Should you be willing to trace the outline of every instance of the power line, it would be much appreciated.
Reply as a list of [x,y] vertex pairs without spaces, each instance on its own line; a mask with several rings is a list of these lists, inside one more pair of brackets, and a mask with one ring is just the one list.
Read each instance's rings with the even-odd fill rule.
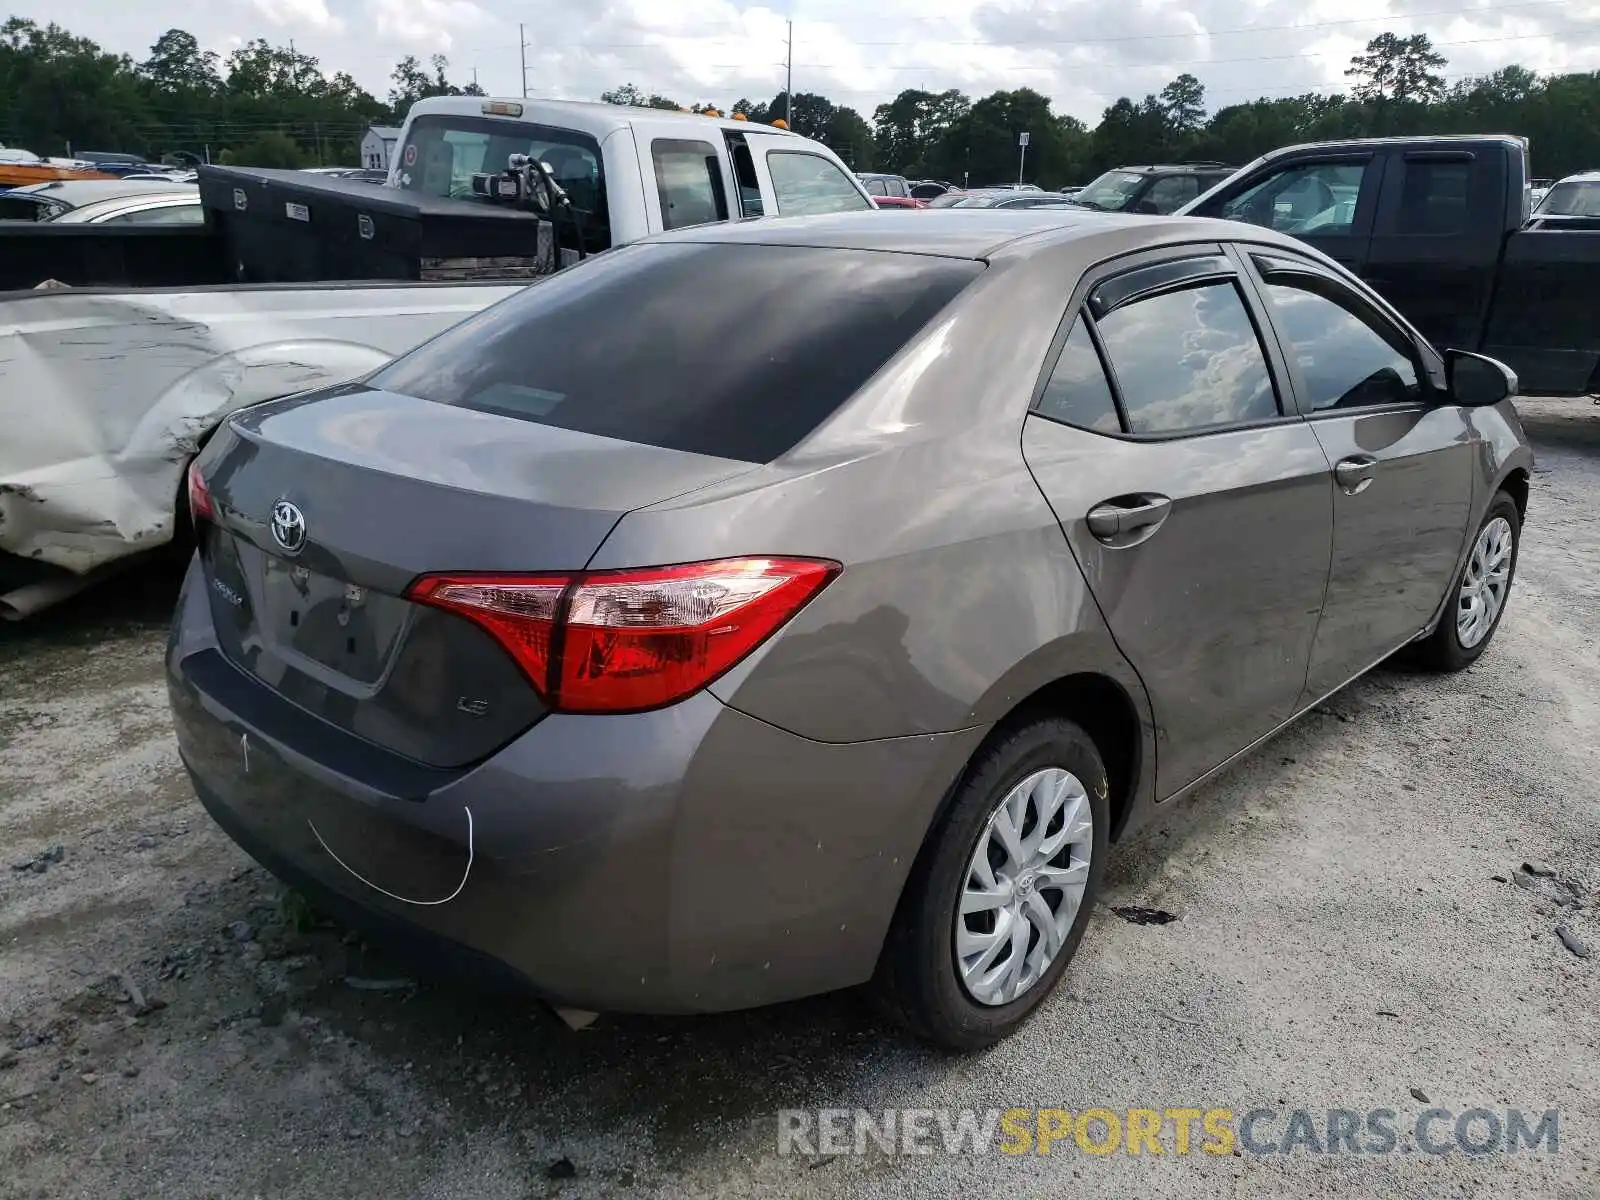
[[[1240,26],[1226,29],[1199,29],[1168,33],[1088,37],[1030,38],[1025,42],[1010,42],[988,39],[920,37],[885,40],[848,40],[856,47],[937,46],[986,47],[1010,49],[1024,49],[1046,45],[1097,45],[1177,39],[1205,38],[1298,30],[1315,30],[1365,24],[1394,24],[1441,16],[1491,17],[1506,12],[1567,6],[1572,0],[1520,0],[1516,3],[1487,7],[1473,7],[1388,14],[1383,16],[1265,25]],[[621,49],[659,49],[670,43],[686,41],[725,42],[768,39],[709,36],[664,30],[652,41],[612,42],[578,41],[564,48],[574,50]],[[496,47],[475,47],[470,50],[490,50]],[[785,39],[773,38],[776,43]]]
[[[1167,68],[1189,66],[1214,66],[1261,62],[1314,59],[1322,56],[1306,52],[1298,52],[1293,54],[1221,59],[1194,59],[1139,62],[1139,68]],[[1430,43],[1436,48],[1540,39],[1546,38],[1548,34],[1511,35]],[[950,64],[927,64],[922,65],[876,66],[870,69],[880,71],[947,71],[951,69]],[[1029,65],[1025,64],[1007,65],[1004,69],[1009,72],[1022,71],[1060,71],[1063,63]],[[837,70],[849,68],[852,64],[820,63],[802,63],[797,65],[809,69]]]

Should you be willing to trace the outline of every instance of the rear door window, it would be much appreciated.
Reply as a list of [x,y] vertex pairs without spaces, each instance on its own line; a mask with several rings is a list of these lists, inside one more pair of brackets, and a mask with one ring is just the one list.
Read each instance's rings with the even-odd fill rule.
[[1442,236],[1463,233],[1467,227],[1473,160],[1464,158],[1443,160],[1407,159],[1403,165],[1403,184],[1396,228],[1397,234]]
[[616,439],[753,462],[766,462],[785,453],[840,406],[984,269],[979,262],[931,256],[837,249],[721,243],[665,243],[624,247],[563,271],[462,323],[385,367],[368,381],[372,387]]
[[1197,197],[1199,193],[1198,177],[1191,175],[1179,175],[1161,178],[1152,185],[1140,203],[1141,208],[1150,205],[1150,211],[1160,214],[1170,214],[1183,204]]
[[727,220],[728,210],[719,154],[710,143],[696,140],[654,139],[650,145],[663,225],[667,230]]
[[857,189],[847,175],[831,161],[817,154],[798,151],[771,151],[766,155],[779,215],[810,215],[870,209],[871,203]]
[[1119,306],[1098,321],[1097,327],[1118,383],[1130,431],[1135,434],[1174,434],[1266,420],[1281,415],[1262,344],[1237,284],[1229,279],[1157,294]]
[[1087,318],[1080,315],[1076,320],[1036,407],[1039,414],[1068,425],[1097,432],[1116,434],[1122,429],[1103,365],[1089,330]]

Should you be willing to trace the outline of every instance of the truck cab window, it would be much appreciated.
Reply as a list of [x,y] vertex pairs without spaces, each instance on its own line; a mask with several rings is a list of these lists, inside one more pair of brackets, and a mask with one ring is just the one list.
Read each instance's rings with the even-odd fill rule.
[[764,207],[760,183],[751,151],[742,134],[728,133],[726,140],[734,170],[739,202],[740,216],[744,218],[757,218],[764,215]]
[[656,139],[651,142],[651,151],[664,229],[673,229],[728,220],[728,210],[719,155],[711,144],[696,140]]
[[[478,203],[492,202],[473,193],[473,173],[505,171],[512,154],[526,155],[548,164],[556,181],[568,195],[588,253],[606,249],[610,244],[603,161],[599,144],[593,137],[576,131],[504,118],[440,113],[419,117],[410,124],[405,141],[396,147],[395,183],[405,191]],[[563,245],[574,247],[576,234],[561,220],[556,231]]]
[[1408,160],[1404,164],[1404,178],[1397,228],[1398,234],[1443,236],[1462,233],[1467,229],[1471,179],[1473,163],[1470,159],[1448,160]]
[[1256,185],[1221,204],[1219,216],[1289,233],[1328,235],[1349,234],[1352,230],[1357,202],[1368,163],[1317,162],[1297,164],[1271,174]]
[[768,151],[767,162],[772,181],[779,215],[810,215],[869,209],[871,205],[845,173],[827,158],[808,151]]

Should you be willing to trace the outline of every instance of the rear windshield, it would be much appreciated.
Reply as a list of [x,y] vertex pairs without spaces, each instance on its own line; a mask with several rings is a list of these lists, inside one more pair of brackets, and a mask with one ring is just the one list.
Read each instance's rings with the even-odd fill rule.
[[374,387],[596,435],[751,462],[767,462],[786,452],[837,409],[983,269],[979,262],[899,253],[745,244],[644,244],[613,250],[528,288],[396,360],[368,381]]
[[1536,211],[1541,215],[1600,216],[1600,180],[1563,182],[1554,185],[1541,202]]
[[583,225],[586,247],[604,249],[608,242],[602,153],[595,138],[576,131],[500,117],[436,114],[416,118],[410,125],[405,144],[397,149],[396,182],[402,189],[435,197],[491,203],[473,190],[472,179],[478,173],[498,174],[506,170],[511,155],[525,155],[545,162],[570,199],[574,213]]

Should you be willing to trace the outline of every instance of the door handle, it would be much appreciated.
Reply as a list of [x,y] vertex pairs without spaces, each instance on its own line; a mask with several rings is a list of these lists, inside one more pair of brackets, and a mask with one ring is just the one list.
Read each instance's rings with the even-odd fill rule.
[[1104,502],[1091,509],[1086,516],[1086,522],[1091,533],[1102,541],[1114,540],[1129,534],[1159,526],[1170,513],[1172,501],[1164,496],[1150,494],[1122,497]]
[[1337,482],[1343,491],[1350,495],[1360,494],[1373,482],[1378,460],[1371,455],[1354,455],[1340,460],[1335,466],[1334,471]]

